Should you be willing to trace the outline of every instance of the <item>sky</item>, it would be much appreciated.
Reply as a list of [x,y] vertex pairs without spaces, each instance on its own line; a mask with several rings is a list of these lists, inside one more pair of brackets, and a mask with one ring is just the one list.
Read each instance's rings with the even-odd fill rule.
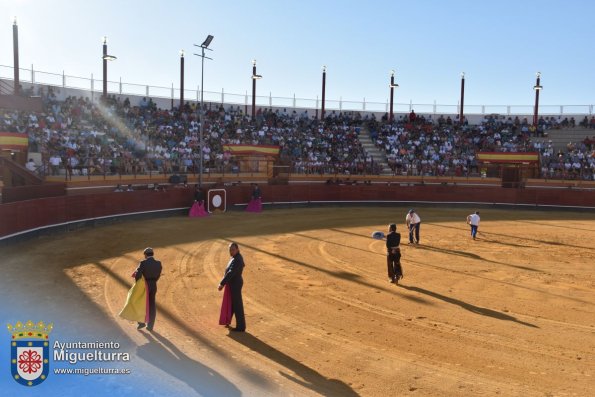
[[[201,59],[193,55],[208,34],[215,36],[204,67],[205,100],[219,98],[223,89],[231,102],[243,102],[252,95],[252,59],[257,60],[257,73],[264,77],[257,81],[257,103],[267,103],[270,95],[275,103],[292,103],[277,97],[311,99],[312,108],[316,97],[322,97],[322,66],[327,65],[326,92],[327,107],[333,103],[363,102],[384,109],[389,98],[390,71],[395,70],[395,80],[399,85],[395,92],[396,111],[415,104],[457,105],[460,99],[461,72],[465,72],[465,108],[479,110],[478,106],[523,106],[530,113],[536,97],[534,91],[536,72],[541,72],[540,106],[594,105],[595,98],[594,54],[591,47],[595,33],[595,2],[588,0],[517,0],[479,1],[475,0],[355,1],[351,0],[249,1],[136,1],[0,0],[0,65],[13,66],[12,25],[15,15],[18,21],[20,66],[26,68],[74,76],[102,78],[102,36],[108,36],[108,53],[118,58],[110,63],[108,80],[154,86],[179,88],[181,48],[185,51],[185,88],[195,90],[201,81]],[[12,69],[0,67],[0,77],[12,77]],[[164,96],[170,95],[170,88],[151,91]],[[21,72],[21,80],[30,79],[30,73]],[[196,95],[186,91],[186,99]]]

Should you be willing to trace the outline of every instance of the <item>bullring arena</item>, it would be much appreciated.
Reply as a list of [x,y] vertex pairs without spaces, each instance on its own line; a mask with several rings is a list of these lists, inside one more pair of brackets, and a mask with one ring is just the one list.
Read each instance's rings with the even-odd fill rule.
[[[0,2],[5,22],[0,24],[0,188],[0,325],[8,331],[0,333],[0,397],[303,397],[476,397],[595,397],[595,78],[588,37],[594,37],[595,2],[497,2],[464,1],[269,2],[9,1]],[[418,213],[419,241],[411,242],[405,216]],[[393,223],[399,232],[402,273],[388,267],[397,253]]]
[[[249,195],[247,186],[227,186],[228,210],[203,218],[186,217],[192,193],[184,189],[70,196],[44,200],[45,210],[35,210],[28,202],[8,203],[0,208],[12,207],[3,220],[18,212],[21,222],[62,224],[58,230],[37,229],[40,235],[3,245],[3,298],[43,302],[49,312],[95,324],[113,337],[126,342],[138,362],[152,363],[150,373],[184,395],[283,395],[368,396],[409,395],[430,396],[463,395],[588,396],[594,388],[595,312],[593,265],[595,257],[595,214],[582,206],[559,209],[520,203],[529,199],[513,188],[517,205],[412,202],[411,197],[478,199],[488,197],[505,201],[511,189],[495,188],[430,187],[320,186],[263,186],[264,211],[258,215],[242,211]],[[158,315],[154,333],[138,332],[133,324],[118,317],[144,246],[151,245],[165,267],[158,289]],[[246,260],[244,296],[248,328],[246,334],[233,334],[218,324],[221,295],[216,288],[228,259],[227,245],[237,241]],[[387,283],[384,241],[371,239],[372,231],[386,231],[389,222],[396,222],[402,237],[404,277],[398,285]],[[422,218],[421,244],[408,246],[403,217],[413,205]],[[465,216],[480,208],[482,219],[478,240],[471,240]],[[156,212],[138,216],[156,201],[140,198],[157,194],[162,207],[181,208],[156,218]],[[590,192],[558,193],[558,202],[590,200]],[[121,213],[137,213],[136,217],[97,221],[115,208]],[[135,195],[137,204],[139,212],[120,198],[127,194]],[[86,222],[78,223],[59,217],[74,213]],[[299,198],[296,203],[282,205],[284,194]],[[361,200],[373,196],[387,200]]]

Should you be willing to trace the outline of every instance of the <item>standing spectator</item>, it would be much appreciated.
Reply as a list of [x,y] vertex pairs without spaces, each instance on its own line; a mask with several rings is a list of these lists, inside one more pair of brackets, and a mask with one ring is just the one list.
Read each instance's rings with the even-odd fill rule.
[[396,231],[397,227],[395,223],[389,225],[389,232],[386,237],[387,257],[387,263],[389,282],[394,283],[398,283],[398,280],[403,277],[401,265],[400,260],[401,256],[399,244],[400,245],[401,234]]
[[59,175],[59,168],[62,161],[60,157],[58,155],[54,154],[49,159],[52,175]]
[[[414,209],[410,209],[406,217],[406,224],[409,231],[409,244],[415,244],[413,243],[419,244],[420,238],[420,226],[421,220],[419,216]],[[415,237],[414,235],[415,232]]]
[[478,229],[480,221],[479,211],[476,211],[476,212],[472,214],[467,216],[467,224],[470,225],[471,229],[471,235],[474,240],[476,239],[476,236]]
[[[244,332],[246,328],[242,296],[243,279],[242,274],[244,267],[244,261],[237,243],[233,242],[229,245],[229,250],[231,258],[226,268],[224,277],[219,284],[218,289],[220,292],[225,286],[224,298],[221,312],[220,325],[229,325],[233,314],[236,318],[236,327],[231,329],[231,331]],[[228,304],[231,300],[230,308]]]
[[412,124],[413,123],[416,121],[416,115],[413,109],[412,109],[409,115],[409,120]]

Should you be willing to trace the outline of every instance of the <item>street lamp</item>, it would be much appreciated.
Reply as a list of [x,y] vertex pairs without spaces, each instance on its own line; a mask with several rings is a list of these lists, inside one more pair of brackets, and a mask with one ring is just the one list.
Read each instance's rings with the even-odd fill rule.
[[203,152],[203,133],[204,129],[203,114],[204,111],[203,106],[204,80],[204,58],[211,60],[213,59],[205,56],[205,49],[211,51],[213,50],[208,48],[208,47],[215,36],[209,35],[200,46],[195,44],[193,45],[201,48],[201,55],[195,53],[194,55],[201,57],[201,98],[199,112],[200,133],[199,140],[200,151],[199,155],[200,159],[199,170],[199,186],[203,187],[202,186],[203,162],[204,155]]
[[533,88],[535,91],[535,102],[534,113],[533,124],[536,128],[538,124],[538,115],[539,97],[539,93],[542,88],[543,90],[543,86],[540,85],[540,79],[541,73],[537,71],[536,78],[536,84]]
[[464,122],[464,96],[465,78],[465,74],[463,71],[461,74],[461,93],[460,106],[459,125],[462,126]]
[[324,120],[325,108],[325,96],[326,76],[326,66],[325,64],[322,68],[323,73],[322,74],[322,93],[321,112],[321,120]]
[[107,61],[112,61],[117,59],[117,57],[112,55],[108,55],[107,52],[107,37],[103,36],[102,40],[103,42],[103,53],[102,57],[103,63],[103,96],[102,94],[104,101],[107,97]]
[[181,113],[184,103],[184,50],[180,50],[180,101],[179,110]]
[[253,67],[252,74],[251,79],[252,77],[252,120],[255,120],[255,111],[256,103],[255,105],[256,97],[256,80],[262,78],[262,75],[256,74],[256,61],[255,58],[252,62]]
[[389,88],[390,86],[390,107],[389,122],[392,122],[394,117],[393,110],[394,88],[398,87],[400,85],[396,84],[395,85],[394,79],[395,71],[391,69],[391,78]]
[[16,95],[20,94],[20,89],[19,66],[19,62],[18,39],[18,30],[17,19],[15,15],[13,25],[13,49],[14,63],[13,67],[14,71],[14,81],[13,94]]

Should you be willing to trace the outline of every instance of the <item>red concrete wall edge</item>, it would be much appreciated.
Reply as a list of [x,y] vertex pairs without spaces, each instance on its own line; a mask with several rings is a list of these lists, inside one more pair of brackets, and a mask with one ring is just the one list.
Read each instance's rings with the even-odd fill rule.
[[[376,202],[380,201],[393,202],[405,201],[412,202],[460,202],[494,204],[585,207],[595,208],[595,191],[564,189],[511,189],[496,187],[487,187],[420,185],[413,186],[387,185],[357,185],[353,186],[313,184],[306,185],[261,185],[262,199],[264,203],[317,202],[339,201]],[[172,188],[165,192],[148,190],[129,192],[95,194],[44,198],[10,203],[0,205],[0,238],[29,230],[33,230],[41,227],[123,214],[190,207],[192,203],[193,188]],[[227,190],[227,206],[230,210],[237,204],[247,203],[251,195],[251,187],[248,183],[242,185],[222,187]]]

